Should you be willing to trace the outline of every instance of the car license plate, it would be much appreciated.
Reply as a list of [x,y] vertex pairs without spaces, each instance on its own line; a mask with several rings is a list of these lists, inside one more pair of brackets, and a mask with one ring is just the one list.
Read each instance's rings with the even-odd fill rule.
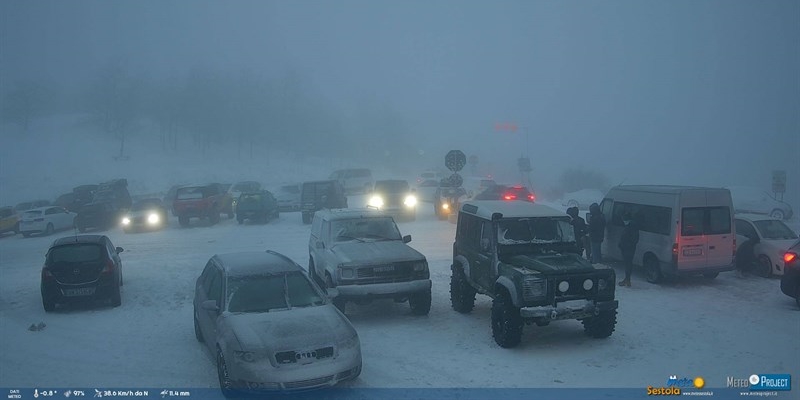
[[390,272],[394,271],[394,266],[392,265],[388,265],[386,266],[382,266],[374,267],[374,272],[379,273],[386,272]]
[[95,292],[96,287],[89,287],[85,288],[65,289],[62,290],[64,296],[71,296],[69,297],[78,296],[92,296]]
[[683,255],[686,256],[699,256],[703,254],[702,248],[691,248],[687,249],[683,249]]

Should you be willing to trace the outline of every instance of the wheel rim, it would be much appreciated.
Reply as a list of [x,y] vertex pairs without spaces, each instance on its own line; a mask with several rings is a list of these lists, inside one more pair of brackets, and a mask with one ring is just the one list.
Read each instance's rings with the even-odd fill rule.
[[771,214],[771,217],[778,219],[784,219],[784,215],[783,211],[779,210],[773,210]]
[[659,275],[654,264],[651,260],[648,259],[646,271],[648,280],[652,282],[658,280]]
[[766,277],[770,276],[772,272],[772,267],[771,260],[767,257],[763,255],[759,257],[759,262],[760,266],[759,271],[760,275]]

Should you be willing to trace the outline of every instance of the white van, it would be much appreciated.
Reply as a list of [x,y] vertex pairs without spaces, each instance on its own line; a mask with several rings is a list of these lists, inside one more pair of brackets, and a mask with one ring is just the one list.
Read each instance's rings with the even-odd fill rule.
[[666,275],[685,275],[700,274],[712,280],[720,272],[733,270],[736,244],[731,195],[728,189],[683,186],[628,185],[614,187],[606,194],[601,204],[601,209],[606,219],[606,234],[602,246],[603,258],[621,260],[622,256],[618,244],[624,225],[622,217],[628,211],[639,225],[640,235],[633,262],[644,267],[648,282],[657,283]]

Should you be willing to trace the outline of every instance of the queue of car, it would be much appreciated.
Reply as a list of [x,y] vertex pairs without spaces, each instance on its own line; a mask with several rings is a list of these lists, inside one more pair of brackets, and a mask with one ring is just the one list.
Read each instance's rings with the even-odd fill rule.
[[[362,304],[385,298],[408,303],[412,315],[427,315],[431,309],[432,285],[427,258],[409,245],[412,236],[401,234],[395,219],[416,217],[417,194],[405,180],[377,180],[350,186],[367,194],[368,208],[347,208],[346,186],[338,179],[298,183],[301,223],[310,223],[307,269],[280,253],[271,250],[213,255],[197,279],[193,304],[194,335],[214,356],[220,388],[227,398],[244,391],[294,391],[327,387],[359,377],[363,367],[359,336],[346,315],[348,301]],[[616,277],[614,269],[584,260],[567,214],[536,202],[532,190],[522,186],[487,184],[485,190],[458,203],[450,284],[451,308],[465,314],[472,311],[477,293],[492,297],[490,329],[495,342],[506,349],[520,344],[524,324],[546,325],[564,319],[580,319],[586,334],[597,339],[613,335],[617,320]],[[618,216],[630,212],[642,218],[643,242],[639,263],[644,263],[649,281],[657,283],[667,274],[702,274],[711,279],[731,265],[735,247],[713,242],[696,254],[697,240],[733,234],[759,238],[761,245],[755,250],[769,274],[783,274],[780,289],[800,303],[800,273],[797,235],[779,220],[761,215],[733,214],[724,189],[630,186],[614,188],[600,201],[609,223],[606,253],[613,260]],[[223,213],[240,223],[264,223],[279,216],[281,205],[276,196],[256,182],[246,181],[227,186],[216,183],[176,186],[167,199],[143,198],[125,206],[121,179],[102,185],[81,211],[103,204],[125,212],[114,216],[125,232],[161,229],[168,223],[169,208],[184,228],[195,217],[216,224]],[[103,234],[75,235],[55,240],[47,251],[41,273],[42,307],[48,312],[74,301],[102,300],[117,308],[122,304],[122,250]],[[74,213],[61,206],[48,206],[25,211],[16,229],[25,235],[89,226],[87,214]],[[674,248],[663,254],[646,246],[651,235],[665,235],[688,248]],[[706,267],[710,245],[727,251],[725,266]],[[663,211],[674,205],[682,230],[672,231]],[[721,202],[681,208],[700,197]],[[699,265],[697,255],[707,255]]]

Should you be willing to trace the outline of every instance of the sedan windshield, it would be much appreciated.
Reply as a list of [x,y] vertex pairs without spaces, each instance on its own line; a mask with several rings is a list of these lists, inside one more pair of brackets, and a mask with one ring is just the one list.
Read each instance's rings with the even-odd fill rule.
[[781,221],[777,220],[761,220],[759,221],[755,221],[754,223],[764,239],[780,240],[787,239],[797,239],[798,237],[792,230]]
[[304,275],[299,272],[292,272],[284,274],[248,276],[231,278],[228,282],[228,311],[235,313],[264,312],[275,310],[289,309],[293,307],[304,307],[315,306],[325,304],[323,299]]

